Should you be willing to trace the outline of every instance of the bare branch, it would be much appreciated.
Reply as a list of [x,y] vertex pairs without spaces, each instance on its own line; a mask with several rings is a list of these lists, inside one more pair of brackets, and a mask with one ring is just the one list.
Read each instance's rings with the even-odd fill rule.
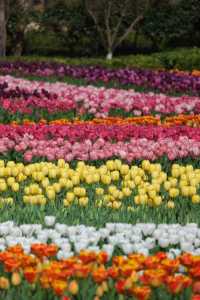
[[102,41],[102,43],[105,49],[106,49],[106,43],[104,34],[103,30],[99,24],[98,20],[95,14],[92,10],[88,8],[88,12],[91,16],[92,17],[95,24],[99,33],[100,37]]
[[105,8],[105,20],[106,30],[108,45],[111,50],[112,47],[112,38],[110,24],[111,10],[112,6],[112,2],[110,0],[109,2],[107,11],[107,13]]
[[124,35],[121,36],[118,41],[115,45],[115,48],[117,48],[127,37],[133,30],[136,25],[143,20],[144,16],[143,15],[139,15],[131,24],[125,32]]
[[115,28],[114,27],[114,31],[112,37],[112,44],[114,43],[116,39],[119,32],[120,27],[121,27],[123,20],[124,17],[126,16],[127,4],[128,1],[127,0],[124,4],[124,8],[121,12],[121,15],[117,24]]

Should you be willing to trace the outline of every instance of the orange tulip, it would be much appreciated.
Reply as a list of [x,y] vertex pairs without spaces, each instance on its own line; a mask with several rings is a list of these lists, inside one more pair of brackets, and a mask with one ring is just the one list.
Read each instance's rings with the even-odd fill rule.
[[78,284],[76,280],[74,280],[70,282],[68,286],[68,291],[73,295],[74,295],[78,294],[79,288]]
[[11,277],[11,281],[12,285],[16,286],[20,285],[21,281],[21,277],[19,273],[18,272],[14,272]]
[[8,289],[10,285],[9,282],[9,280],[8,279],[4,277],[0,277],[0,289]]

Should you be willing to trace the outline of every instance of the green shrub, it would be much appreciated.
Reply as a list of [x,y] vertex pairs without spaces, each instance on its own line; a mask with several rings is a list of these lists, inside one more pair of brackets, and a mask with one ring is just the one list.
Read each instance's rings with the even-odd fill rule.
[[25,53],[29,54],[44,55],[55,55],[59,53],[66,54],[67,50],[64,45],[62,41],[58,38],[54,32],[47,32],[45,31],[41,32],[37,32],[34,31],[27,33],[25,40]]
[[170,69],[175,68],[182,70],[189,70],[200,69],[200,49],[198,48],[193,48],[189,49],[178,49],[170,52],[166,52],[159,54],[158,53],[158,58],[162,67],[166,69]]

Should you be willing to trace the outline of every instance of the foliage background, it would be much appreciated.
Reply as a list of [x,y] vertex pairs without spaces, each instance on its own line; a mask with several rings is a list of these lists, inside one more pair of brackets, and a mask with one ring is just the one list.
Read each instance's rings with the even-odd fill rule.
[[[85,8],[84,0],[77,0],[69,1],[63,0],[51,1],[47,1],[45,8],[40,5],[35,5],[33,9],[29,9],[19,0],[11,0],[11,8],[10,17],[8,23],[8,54],[17,55],[33,55],[31,54],[47,56],[54,55],[73,57],[82,56],[90,57],[91,56],[101,56],[105,54],[103,49],[100,44],[98,34],[92,19],[88,14]],[[117,54],[121,54],[150,53],[179,46],[183,47],[200,46],[200,4],[199,0],[176,0],[176,7],[171,7],[167,1],[156,9],[152,8],[148,13],[143,23],[135,32],[131,33],[124,43],[117,50]]]

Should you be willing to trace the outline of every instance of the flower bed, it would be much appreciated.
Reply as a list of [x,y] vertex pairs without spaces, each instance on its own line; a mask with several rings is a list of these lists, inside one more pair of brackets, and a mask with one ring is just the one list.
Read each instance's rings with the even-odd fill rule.
[[116,81],[123,84],[131,84],[164,92],[174,91],[179,92],[190,92],[194,94],[199,94],[200,88],[200,81],[199,76],[188,74],[181,74],[165,71],[144,70],[127,68],[121,69],[110,69],[101,67],[89,66],[72,66],[63,64],[43,62],[42,63],[14,62],[0,62],[0,72],[6,74],[17,73],[21,75],[31,75],[47,77],[54,76],[61,78],[65,77],[78,78],[84,79],[88,82],[92,82],[101,81],[105,83],[112,81]]
[[53,258],[57,251],[57,247],[53,245],[36,244],[31,246],[31,251],[35,256],[28,255],[23,252],[22,248],[17,246],[9,248],[0,254],[1,265],[4,267],[4,272],[1,272],[0,283],[0,288],[4,291],[3,295],[12,297],[13,293],[20,295],[21,299],[26,299],[27,295],[34,297],[34,294],[39,295],[43,300],[45,296],[49,299],[73,299],[78,296],[83,297],[87,296],[88,299],[99,299],[103,297],[109,297],[109,299],[115,299],[121,295],[122,299],[129,299],[134,296],[137,299],[146,300],[151,299],[157,295],[161,294],[163,299],[178,299],[191,300],[198,299],[199,287],[199,269],[200,259],[189,254],[185,254],[174,259],[168,259],[165,253],[160,252],[153,256],[146,257],[142,254],[131,254],[127,257],[121,256],[114,256],[111,264],[108,264],[108,257],[106,253],[102,252],[96,254],[93,252],[83,251],[78,255],[68,259],[58,261]]
[[50,202],[55,201],[62,201],[63,205],[68,207],[72,205],[86,206],[107,207],[115,209],[127,208],[131,209],[135,205],[144,205],[155,206],[166,205],[172,209],[178,201],[183,201],[184,198],[189,199],[194,204],[200,204],[199,190],[200,186],[200,169],[194,169],[192,165],[182,166],[174,163],[168,173],[163,171],[161,164],[151,164],[148,160],[144,160],[139,167],[132,165],[124,164],[119,160],[110,160],[98,167],[87,165],[82,161],[77,163],[76,169],[70,168],[69,164],[61,159],[57,164],[41,162],[24,166],[21,162],[17,164],[10,160],[5,166],[4,161],[0,161],[0,180],[1,204],[12,204],[18,201],[22,201],[26,204],[34,204],[45,205]]
[[156,94],[152,93],[146,94],[142,93],[138,93],[133,90],[127,90],[99,88],[90,86],[84,87],[78,87],[74,85],[68,85],[61,83],[50,83],[35,82],[19,79],[9,77],[0,77],[1,93],[1,99],[0,103],[6,120],[9,118],[9,114],[12,114],[11,120],[15,118],[12,115],[17,113],[19,119],[19,114],[27,116],[33,114],[33,118],[41,118],[45,117],[51,120],[53,115],[63,117],[66,113],[70,118],[70,111],[73,117],[80,116],[91,118],[91,117],[104,118],[112,114],[124,115],[128,114],[133,115],[148,115],[154,113],[158,115],[164,115],[186,113],[200,113],[200,106],[199,97],[185,96],[175,97],[167,96],[163,94]]
[[[196,96],[173,96],[151,93],[141,93],[131,90],[100,88],[92,86],[78,86],[61,83],[49,83],[19,79],[9,76],[0,76],[0,83],[0,241],[0,299],[33,300],[67,300],[132,299],[143,300],[162,299],[199,300],[200,296],[200,224],[199,220],[200,206],[200,170],[199,166],[200,144],[200,98]],[[19,72],[30,75],[70,77],[85,78],[89,82],[114,80],[166,92],[170,90],[198,95],[200,90],[200,77],[187,74],[136,70],[105,70],[101,68],[89,67],[85,68],[46,64],[0,63],[0,72]]]
[[7,247],[12,247],[20,244],[26,253],[30,254],[32,245],[44,243],[53,244],[57,246],[57,259],[65,259],[77,254],[84,250],[89,251],[98,252],[102,251],[106,252],[110,259],[115,255],[128,255],[134,252],[148,256],[156,253],[160,251],[166,252],[168,257],[173,259],[186,252],[190,253],[195,256],[200,256],[200,230],[197,224],[193,223],[182,226],[179,224],[161,224],[157,225],[153,223],[139,223],[135,225],[120,223],[107,223],[104,227],[98,228],[83,225],[71,226],[56,222],[55,216],[44,216],[44,226],[41,224],[25,224],[17,225],[12,221],[8,221],[0,224],[0,247],[1,251],[5,251]]
[[114,124],[114,125],[82,123],[73,124],[59,125],[54,124],[50,125],[37,124],[33,125],[0,125],[0,150],[1,158],[11,158],[10,152],[13,158],[20,154],[24,160],[30,162],[34,159],[39,158],[44,158],[50,161],[63,158],[67,161],[78,160],[85,160],[83,161],[108,159],[115,157],[131,162],[137,159],[144,159],[155,160],[167,156],[169,160],[179,159],[187,157],[198,158],[200,151],[200,128],[191,128],[187,126],[172,126],[168,127],[162,126],[137,126],[130,124]]

